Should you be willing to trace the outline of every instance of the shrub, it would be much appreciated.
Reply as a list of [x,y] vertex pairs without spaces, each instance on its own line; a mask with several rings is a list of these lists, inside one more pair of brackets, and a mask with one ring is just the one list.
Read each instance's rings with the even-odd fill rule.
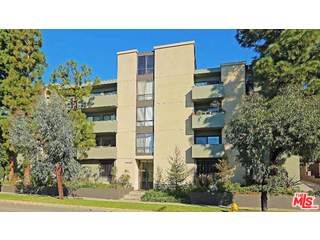
[[117,183],[123,186],[123,187],[127,187],[127,188],[131,187],[130,181],[130,177],[129,172],[128,170],[125,170],[124,174],[121,175],[118,180]]
[[143,195],[141,199],[142,201],[157,202],[186,202],[187,198],[187,194],[182,191],[177,191],[179,192],[173,191],[169,191],[153,190],[149,190]]

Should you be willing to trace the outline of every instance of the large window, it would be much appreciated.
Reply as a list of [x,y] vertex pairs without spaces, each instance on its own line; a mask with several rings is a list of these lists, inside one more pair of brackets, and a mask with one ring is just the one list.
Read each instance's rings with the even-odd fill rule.
[[112,176],[111,172],[112,174],[112,168],[114,165],[114,161],[101,161],[100,164],[101,171],[100,173],[100,177],[105,178],[109,181],[111,181]]
[[138,81],[138,100],[152,100],[153,98],[153,81]]
[[213,174],[216,170],[216,161],[209,159],[205,159],[207,160],[196,160],[197,169],[196,173],[198,176],[201,175],[206,175]]
[[142,108],[137,108],[137,126],[153,126],[153,107],[140,107]]
[[148,55],[146,56],[139,56],[138,59],[138,75],[151,74],[153,73],[154,65],[154,56],[152,55]]
[[115,113],[101,113],[99,114],[88,114],[87,117],[90,122],[103,121],[109,121],[116,120],[116,116]]
[[212,135],[214,136],[196,136],[195,139],[195,144],[210,144],[212,145],[217,144],[221,144],[221,137],[217,135]]
[[89,94],[92,96],[108,95],[113,95],[117,94],[117,90],[115,89],[95,89]]
[[100,147],[105,146],[103,147],[110,146],[108,147],[112,146],[115,146],[116,144],[116,140],[114,136],[98,135],[96,135],[96,146],[102,146]]
[[137,134],[136,145],[136,153],[139,154],[152,154],[153,152],[153,134]]

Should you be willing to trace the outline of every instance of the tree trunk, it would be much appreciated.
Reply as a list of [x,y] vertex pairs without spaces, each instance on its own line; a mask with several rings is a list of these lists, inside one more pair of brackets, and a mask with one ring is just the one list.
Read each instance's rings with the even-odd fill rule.
[[57,185],[58,189],[59,199],[63,199],[64,197],[63,188],[62,171],[62,167],[60,163],[57,163],[56,166],[56,171]]
[[12,182],[13,182],[14,178],[14,160],[12,159],[10,159],[9,166],[10,171],[9,172],[9,181]]
[[24,168],[24,179],[23,183],[24,187],[28,187],[30,184],[30,164],[28,163]]
[[261,209],[262,211],[266,211],[268,210],[268,206],[267,205],[268,199],[267,192],[263,191],[262,193],[261,191]]

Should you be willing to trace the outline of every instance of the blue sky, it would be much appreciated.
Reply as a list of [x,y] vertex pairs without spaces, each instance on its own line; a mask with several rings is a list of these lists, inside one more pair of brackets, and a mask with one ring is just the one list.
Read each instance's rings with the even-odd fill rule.
[[243,60],[249,63],[254,55],[253,50],[241,48],[235,38],[236,30],[41,30],[43,38],[43,51],[46,56],[48,65],[45,74],[46,83],[52,71],[60,64],[64,63],[70,59],[76,60],[80,64],[86,64],[93,68],[93,76],[98,76],[104,80],[116,78],[117,71],[116,52],[131,49],[138,49],[138,51],[149,51],[153,49],[153,46],[178,42],[185,41],[195,40],[196,46],[197,68],[216,67],[223,63]]

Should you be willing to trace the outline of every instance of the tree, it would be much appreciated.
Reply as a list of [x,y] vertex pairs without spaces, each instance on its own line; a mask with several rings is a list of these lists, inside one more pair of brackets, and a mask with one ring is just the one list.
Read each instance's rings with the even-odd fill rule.
[[238,159],[247,170],[254,181],[260,185],[261,197],[261,207],[263,211],[267,210],[267,197],[268,193],[277,192],[279,188],[285,187],[288,182],[288,177],[286,171],[282,167],[286,156],[295,155],[299,155],[305,161],[310,161],[319,157],[320,149],[320,110],[318,106],[320,105],[320,97],[313,95],[306,95],[301,87],[290,87],[281,90],[280,95],[275,97],[271,100],[265,98],[257,94],[253,94],[245,98],[237,116],[233,118],[227,126],[226,133],[227,139],[238,151]]
[[174,188],[175,190],[179,190],[189,176],[192,169],[188,170],[186,163],[185,163],[183,158],[182,158],[180,150],[176,146],[175,148],[173,156],[169,156],[169,162],[170,166],[168,170],[167,171],[167,180],[169,184],[169,186]]
[[[75,127],[76,141],[76,147],[78,151],[79,157],[82,158],[86,156],[86,151],[91,147],[95,147],[95,136],[93,133],[93,124],[87,121],[86,115],[80,109],[85,106],[89,101],[90,94],[93,86],[94,86],[101,80],[97,78],[92,79],[92,68],[90,68],[85,65],[81,65],[79,69],[77,62],[70,60],[63,65],[60,65],[51,75],[49,88],[54,90],[69,104],[70,108],[70,115]],[[86,98],[88,99],[86,102]]]
[[[6,108],[8,112],[7,116],[1,119],[0,124],[2,133],[1,137],[4,147],[11,153],[10,160],[11,161],[10,166],[13,167],[13,159],[15,158],[14,149],[8,144],[8,134],[9,124],[13,117],[16,111],[21,111],[28,115],[31,110],[33,102],[41,90],[42,81],[41,80],[46,64],[45,57],[41,50],[42,44],[42,38],[39,30],[0,30],[0,105]],[[13,168],[9,171],[13,174]]]
[[6,150],[1,143],[0,148],[0,191],[1,193],[2,184],[5,179],[6,175],[7,176],[9,169],[9,160],[8,155]]
[[31,117],[20,115],[16,116],[10,127],[10,142],[25,158],[30,160],[32,166],[31,170],[37,181],[46,184],[54,176],[57,183],[59,198],[63,200],[63,179],[68,180],[74,179],[80,171],[80,165],[76,160],[75,137],[72,122],[66,109],[64,101],[57,94],[52,94],[48,101],[44,96],[40,97],[34,109]]
[[256,58],[253,62],[253,72],[254,80],[261,89],[261,93],[266,97],[271,98],[279,94],[281,88],[291,85],[299,84],[306,87],[306,90],[311,94],[320,94],[320,88],[320,30],[238,30],[236,37],[242,47],[253,48],[257,54]]
[[217,171],[215,174],[219,182],[223,184],[226,183],[230,182],[232,177],[234,176],[234,173],[235,167],[231,166],[227,160],[225,159],[220,159],[216,165]]

